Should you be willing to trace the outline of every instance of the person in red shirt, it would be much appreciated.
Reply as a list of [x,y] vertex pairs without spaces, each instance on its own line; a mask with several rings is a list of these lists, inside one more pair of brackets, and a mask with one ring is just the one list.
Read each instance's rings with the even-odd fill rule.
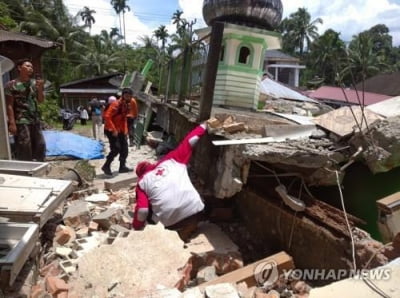
[[127,116],[129,112],[129,104],[133,93],[130,88],[123,88],[121,98],[113,102],[104,113],[105,126],[104,130],[110,144],[110,152],[107,156],[105,164],[101,168],[105,175],[112,176],[112,172],[110,166],[115,157],[119,154],[119,158],[120,164],[119,169],[119,173],[126,173],[133,170],[126,166],[126,161],[128,154],[128,146],[127,137],[128,133],[127,120]]
[[159,221],[168,229],[177,231],[179,236],[183,241],[187,241],[190,236],[195,230],[198,222],[202,219],[204,206],[199,194],[191,182],[187,172],[187,167],[194,147],[198,140],[207,132],[207,123],[205,122],[193,129],[182,141],[177,148],[170,152],[158,162],[154,164],[144,161],[139,163],[136,168],[136,173],[138,178],[138,182],[136,188],[136,205],[132,225],[135,230],[139,230],[144,228],[146,221],[155,223]]

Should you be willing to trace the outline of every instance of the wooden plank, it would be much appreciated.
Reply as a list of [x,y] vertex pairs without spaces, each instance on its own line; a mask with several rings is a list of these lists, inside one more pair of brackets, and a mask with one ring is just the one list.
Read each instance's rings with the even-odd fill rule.
[[[249,288],[253,286],[260,285],[256,279],[256,275],[262,273],[266,278],[269,274],[261,272],[260,273],[259,269],[263,269],[263,266],[269,264],[276,264],[277,274],[280,275],[285,270],[295,269],[292,257],[285,252],[280,252],[273,255],[248,265],[244,267],[223,275],[218,278],[200,285],[199,286],[200,289],[203,289],[208,286],[217,284],[222,283],[238,283],[245,282]],[[277,278],[278,276],[271,276],[271,278]]]
[[391,213],[397,210],[398,209],[400,209],[400,192],[397,192],[381,199],[376,202],[378,207],[388,213]]

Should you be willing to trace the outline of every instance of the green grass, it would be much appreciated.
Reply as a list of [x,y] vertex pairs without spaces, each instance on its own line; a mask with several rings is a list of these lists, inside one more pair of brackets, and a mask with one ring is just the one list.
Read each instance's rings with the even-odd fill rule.
[[[87,121],[86,125],[81,125],[80,121],[77,121],[69,132],[75,133],[88,137],[92,137],[92,123],[89,119],[89,121]],[[62,131],[63,129],[63,124],[60,122],[56,122],[51,125],[53,130],[58,130]]]

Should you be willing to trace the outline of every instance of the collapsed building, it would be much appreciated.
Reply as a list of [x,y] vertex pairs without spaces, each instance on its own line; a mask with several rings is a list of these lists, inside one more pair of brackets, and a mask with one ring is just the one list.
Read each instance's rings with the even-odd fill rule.
[[[179,140],[201,120],[211,118],[209,135],[200,140],[193,157],[190,171],[196,186],[206,203],[209,217],[221,217],[227,220],[240,219],[250,233],[249,239],[255,239],[262,244],[266,258],[245,266],[238,254],[238,248],[220,234],[215,238],[209,237],[205,250],[212,253],[196,250],[205,240],[196,239],[184,250],[176,235],[157,226],[138,232],[129,231],[129,212],[121,211],[118,206],[101,205],[119,202],[118,196],[132,204],[132,190],[120,194],[110,185],[108,195],[74,191],[72,198],[59,214],[57,230],[54,237],[55,254],[63,258],[59,266],[53,264],[54,256],[48,257],[45,268],[48,284],[47,291],[54,295],[63,294],[111,296],[116,289],[125,289],[121,293],[131,297],[148,287],[155,287],[157,278],[164,278],[167,284],[183,290],[189,286],[193,276],[211,264],[219,277],[198,278],[196,297],[214,297],[212,291],[230,293],[230,289],[203,291],[208,286],[224,283],[245,283],[247,287],[257,286],[264,289],[265,284],[256,280],[257,265],[274,261],[281,274],[284,269],[368,269],[383,265],[398,257],[398,207],[399,137],[400,117],[394,112],[397,99],[367,107],[345,107],[335,110],[303,95],[292,93],[269,79],[262,80],[261,59],[266,49],[279,47],[279,36],[270,30],[280,21],[282,6],[280,1],[257,1],[264,9],[247,10],[244,4],[221,5],[228,1],[204,1],[205,21],[212,27],[198,32],[204,36],[211,34],[210,43],[220,33],[216,52],[211,44],[204,89],[205,94],[195,108],[176,105],[173,100],[165,101],[139,91],[136,96],[143,103],[139,127],[145,129],[145,123],[160,127],[164,133]],[[42,198],[37,207],[51,206],[44,215],[35,217],[44,219],[28,231],[36,236],[56,204],[72,193],[70,182],[31,180],[34,185],[40,184]],[[170,289],[150,289],[157,291],[146,297],[171,297]],[[22,181],[2,174],[6,186],[12,189]],[[131,175],[128,180],[114,182],[120,187],[136,182]],[[135,251],[147,251],[142,259],[133,259]],[[59,272],[62,280],[47,276],[48,271]],[[217,21],[226,21],[222,31],[215,30]],[[200,228],[200,236],[209,235],[205,231],[212,228],[206,225]],[[46,191],[42,185],[61,185],[61,191],[54,186]],[[67,287],[65,280],[75,282],[73,290]],[[119,280],[108,279],[107,272],[113,273]],[[261,110],[257,108],[261,97],[264,104]],[[9,273],[8,263],[2,270]],[[22,234],[14,233],[12,237],[19,238]],[[224,47],[222,59],[220,53],[222,43]],[[97,202],[94,207],[86,202]],[[180,274],[174,275],[180,265]],[[230,297],[239,297],[235,291]],[[181,293],[172,292],[178,298]]]

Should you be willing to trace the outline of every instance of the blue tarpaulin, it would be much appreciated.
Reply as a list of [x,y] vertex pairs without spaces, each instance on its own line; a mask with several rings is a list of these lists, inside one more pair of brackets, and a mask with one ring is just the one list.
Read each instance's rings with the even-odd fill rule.
[[46,156],[71,156],[80,159],[100,159],[104,157],[103,152],[103,146],[102,142],[86,137],[78,135],[73,133],[61,131],[43,131],[44,136],[46,143]]

